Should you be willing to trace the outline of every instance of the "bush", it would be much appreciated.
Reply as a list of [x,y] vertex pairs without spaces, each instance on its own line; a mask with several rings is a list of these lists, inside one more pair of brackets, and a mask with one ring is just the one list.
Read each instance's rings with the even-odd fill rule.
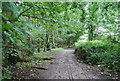
[[11,71],[12,66],[5,66],[7,67],[3,67],[2,70],[2,79],[11,79],[12,72]]
[[79,59],[83,60],[85,62],[97,65],[100,65],[111,70],[113,73],[117,73],[120,72],[119,68],[120,66],[120,56],[118,51],[119,51],[118,49],[120,48],[118,44],[115,44],[107,41],[97,40],[91,41],[87,41],[79,40],[79,41],[75,43],[75,47],[76,47],[75,53]]

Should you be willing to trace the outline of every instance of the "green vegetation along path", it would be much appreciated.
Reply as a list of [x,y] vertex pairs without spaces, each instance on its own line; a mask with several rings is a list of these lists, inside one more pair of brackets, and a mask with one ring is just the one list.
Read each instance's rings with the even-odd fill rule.
[[76,58],[74,54],[74,49],[69,49],[71,48],[67,49],[66,49],[55,52],[55,53],[52,55],[56,58],[51,61],[48,61],[44,63],[43,64],[44,67],[48,67],[47,70],[37,69],[38,68],[33,69],[31,73],[27,72],[29,73],[25,74],[24,78],[44,79],[110,79],[110,76],[109,76],[102,74],[101,73],[97,68],[91,66],[84,63],[79,63]]

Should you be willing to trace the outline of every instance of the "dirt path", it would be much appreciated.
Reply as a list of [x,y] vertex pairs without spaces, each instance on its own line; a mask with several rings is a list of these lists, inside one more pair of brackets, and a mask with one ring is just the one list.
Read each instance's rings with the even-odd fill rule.
[[50,61],[47,62],[43,64],[44,67],[48,67],[48,69],[47,70],[35,69],[30,73],[32,74],[27,75],[26,79],[29,75],[33,80],[33,78],[36,79],[107,79],[111,77],[102,74],[95,68],[89,65],[82,63],[78,63],[77,59],[76,58],[73,53],[74,53],[74,49],[66,49],[59,51],[52,55],[56,58],[54,60]]

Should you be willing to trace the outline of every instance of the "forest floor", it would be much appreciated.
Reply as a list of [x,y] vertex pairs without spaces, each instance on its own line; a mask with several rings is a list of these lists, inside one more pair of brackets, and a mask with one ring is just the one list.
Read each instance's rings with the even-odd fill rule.
[[113,77],[104,74],[97,68],[90,65],[84,63],[77,60],[75,55],[74,54],[74,49],[72,48],[67,48],[69,49],[64,49],[50,53],[50,55],[51,55],[55,58],[51,60],[46,60],[41,64],[39,64],[39,66],[46,67],[47,69],[31,68],[33,69],[25,70],[27,71],[19,75],[20,78],[25,79],[110,79]]

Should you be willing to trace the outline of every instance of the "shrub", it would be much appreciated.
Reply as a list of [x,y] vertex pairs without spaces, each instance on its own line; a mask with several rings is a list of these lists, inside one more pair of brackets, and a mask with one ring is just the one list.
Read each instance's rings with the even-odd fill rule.
[[118,51],[119,51],[118,49],[120,48],[118,44],[115,44],[107,41],[97,40],[91,41],[87,41],[79,40],[79,41],[75,43],[75,47],[76,47],[75,53],[79,59],[84,60],[85,62],[97,65],[101,65],[106,68],[111,69],[113,73],[117,73],[120,72],[119,68],[120,66],[120,56]]

